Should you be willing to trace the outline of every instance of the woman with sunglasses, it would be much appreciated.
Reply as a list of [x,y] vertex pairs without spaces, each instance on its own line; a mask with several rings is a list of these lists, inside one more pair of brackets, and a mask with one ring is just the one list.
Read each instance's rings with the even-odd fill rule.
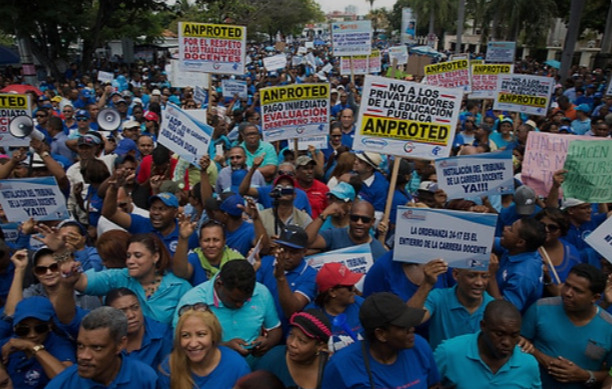
[[179,318],[174,337],[174,348],[172,352],[162,363],[159,367],[159,386],[163,388],[179,389],[206,388],[231,389],[239,378],[251,372],[245,359],[238,352],[221,345],[221,325],[213,313],[209,311],[206,304],[200,303],[198,304],[182,306],[179,310]]
[[102,296],[116,288],[125,287],[133,291],[137,296],[145,315],[163,323],[170,323],[179,300],[192,287],[188,282],[175,276],[170,270],[171,259],[168,250],[159,237],[152,233],[147,234],[138,234],[130,237],[128,246],[126,264],[127,268],[121,269],[109,269],[98,272],[90,271],[81,274],[78,263],[72,262],[63,264],[61,269],[63,277],[70,279],[76,290],[91,295]]
[[[55,314],[53,306],[47,298],[38,296],[22,300],[17,304],[12,317],[13,321],[13,330],[10,338],[3,344],[1,349],[2,359],[13,382],[14,388],[20,389],[44,388],[49,381],[75,362],[75,352],[71,342],[53,331],[54,327],[53,320]],[[7,308],[13,311],[9,302],[7,302]]]
[[[539,250],[545,265],[544,277],[545,293],[550,296],[558,296],[560,292],[560,283],[564,283],[571,269],[574,265],[581,263],[581,259],[578,249],[572,244],[567,242],[563,238],[567,233],[570,227],[570,222],[565,214],[557,208],[547,208],[542,209],[535,217],[545,226],[546,232],[546,240],[544,244]],[[551,266],[551,262],[554,267],[554,272]]]
[[288,389],[316,389],[320,388],[323,372],[328,359],[328,342],[331,335],[331,324],[328,318],[318,309],[309,309],[302,312],[296,312],[289,319],[290,329],[286,344],[275,347],[262,357],[257,365],[257,369],[271,372],[279,378]]

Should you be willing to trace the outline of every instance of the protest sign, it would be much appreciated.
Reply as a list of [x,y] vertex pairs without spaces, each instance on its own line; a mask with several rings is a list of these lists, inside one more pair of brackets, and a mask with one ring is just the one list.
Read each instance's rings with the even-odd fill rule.
[[452,146],[462,98],[462,90],[450,89],[374,76],[366,76],[364,83],[364,91],[361,103],[353,146],[355,150],[371,151],[405,157],[414,157],[428,159],[435,159],[448,156]]
[[[379,50],[373,50],[370,55],[364,55],[348,57],[341,57],[340,64],[340,73],[343,75],[349,75],[353,74],[356,75],[378,73],[381,71],[381,58]],[[351,74],[351,59],[352,61],[352,66],[353,70]]]
[[502,152],[452,157],[436,160],[435,164],[439,188],[445,191],[449,199],[486,196],[494,194],[514,193],[512,152],[508,150]]
[[417,42],[416,37],[416,23],[417,25],[416,17],[416,13],[410,8],[402,8],[401,33],[401,43],[413,45]]
[[[329,148],[328,141],[328,135],[319,135],[321,136],[316,136],[301,138],[298,139],[298,150],[303,151],[308,150],[310,145],[314,146],[316,149],[321,150]],[[294,142],[288,142],[288,150],[294,150]]]
[[562,169],[564,166],[569,145],[570,142],[576,140],[585,140],[602,141],[606,138],[546,133],[531,131],[528,135],[525,152],[522,165],[521,179],[523,183],[534,189],[539,196],[548,196],[552,183],[552,177],[555,171]]
[[112,83],[112,82],[114,78],[114,74],[109,72],[99,71],[98,70],[98,74],[97,79],[102,83]]
[[272,71],[285,68],[287,64],[287,59],[285,55],[283,54],[279,54],[277,55],[263,58],[263,62],[264,66],[267,71]]
[[606,90],[605,96],[612,96],[612,82],[611,80]]
[[29,96],[24,94],[0,94],[0,144],[5,147],[14,147],[29,146],[30,141],[29,137],[21,138],[14,137],[9,131],[10,123],[13,119],[19,116],[32,116]]
[[369,55],[371,51],[372,32],[371,21],[360,21],[332,23],[331,28],[333,55],[337,57],[341,56],[364,55]]
[[65,197],[59,188],[55,177],[43,177],[0,180],[0,202],[8,220],[12,222],[22,222],[31,218],[37,221],[60,220],[69,219],[69,214],[66,207]]
[[297,50],[298,55],[302,55],[307,53],[308,51],[309,50],[305,47],[302,46],[298,47],[298,52]]
[[298,56],[293,56],[292,59],[291,63],[293,67],[296,67],[300,65],[304,62],[304,57]]
[[477,270],[487,270],[494,238],[497,215],[493,214],[477,213],[425,208],[411,208],[399,205],[397,212],[396,228],[393,261],[425,263],[437,258],[441,258],[447,262],[450,267]]
[[585,242],[589,244],[593,248],[603,257],[610,262],[612,262],[612,218],[607,218],[607,220],[584,238]]
[[488,42],[487,46],[487,50],[485,60],[486,63],[513,63],[515,56],[516,42]]
[[459,59],[425,66],[426,83],[429,85],[445,87],[446,88],[462,88],[464,92],[468,93],[471,91],[470,76],[470,68],[468,59]]
[[370,247],[370,245],[366,243],[367,244],[356,245],[345,248],[327,252],[310,256],[305,259],[309,266],[313,267],[318,271],[325,263],[340,263],[345,265],[349,270],[353,272],[365,274],[374,263]]
[[397,60],[397,64],[399,65],[403,65],[408,63],[408,55],[407,46],[404,45],[400,46],[391,47],[388,49],[389,59],[389,60],[392,64],[394,59]]
[[202,108],[206,108],[208,104],[208,91],[198,86],[195,86],[194,90],[194,94],[193,97],[197,104],[199,104]]
[[[208,151],[210,139],[214,129],[173,104],[168,104],[165,110],[162,111],[163,118],[161,127],[158,138],[158,142],[177,154],[183,159],[192,164],[198,166],[198,159],[204,155],[208,155]],[[205,110],[201,111],[205,114]]]
[[327,63],[321,70],[322,72],[327,73],[331,72],[333,69],[333,65],[331,63]]
[[193,87],[200,86],[206,89],[209,87],[209,75],[205,73],[189,72],[181,71],[179,65],[179,60],[171,60],[169,65],[166,65],[165,69],[167,74],[168,79],[170,82],[172,87]]
[[531,115],[545,115],[548,107],[555,82],[554,78],[519,74],[499,74],[493,110],[519,112]]
[[262,128],[263,136],[265,141],[271,141],[327,134],[329,128],[330,98],[330,89],[329,84],[294,84],[284,86],[265,88],[260,91],[261,105],[261,112],[263,121]]
[[565,198],[574,198],[588,202],[595,203],[605,203],[612,202],[612,140],[597,141],[591,140],[575,140],[570,142],[564,167],[568,171],[562,184]]
[[475,64],[472,60],[471,65],[472,69],[471,74],[471,92],[468,97],[471,99],[494,99],[496,94],[497,82],[500,74],[513,74],[513,65],[509,64]]
[[246,81],[238,80],[234,80],[222,79],[222,93],[224,97],[232,97],[237,94],[241,98],[247,98],[248,96],[247,85]]
[[306,50],[310,49],[314,49],[314,42],[305,42],[304,45],[305,43],[305,48]]
[[184,71],[244,75],[245,67],[246,41],[246,27],[233,25],[184,22],[179,22],[179,61],[180,69]]
[[19,227],[20,223],[8,223],[4,224],[0,224],[0,229],[2,230],[4,237],[4,241],[8,243],[15,243],[17,240],[19,233]]

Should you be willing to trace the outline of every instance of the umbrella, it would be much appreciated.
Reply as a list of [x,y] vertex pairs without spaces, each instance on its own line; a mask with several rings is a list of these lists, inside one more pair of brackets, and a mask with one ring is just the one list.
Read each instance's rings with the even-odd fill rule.
[[442,58],[446,58],[446,55],[437,51],[433,49],[429,46],[420,46],[416,47],[410,48],[410,53],[412,53],[420,55],[424,55],[432,57]]
[[561,64],[560,61],[554,60],[546,60],[544,64],[557,69],[560,69]]
[[12,84],[0,90],[0,92],[9,93],[14,93],[23,94],[29,91],[33,91],[37,96],[41,96],[43,93],[37,88],[31,85],[23,84]]

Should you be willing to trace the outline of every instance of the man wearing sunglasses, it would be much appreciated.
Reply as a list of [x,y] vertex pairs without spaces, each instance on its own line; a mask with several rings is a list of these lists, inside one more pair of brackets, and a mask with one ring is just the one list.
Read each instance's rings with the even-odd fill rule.
[[[224,167],[220,170],[216,181],[215,190],[218,195],[231,191],[238,194],[238,188],[243,178],[247,174],[248,168],[246,164],[246,154],[243,148],[239,146],[234,146],[228,151],[226,155],[229,165]],[[255,170],[250,181],[250,185],[255,188],[266,185],[265,179],[259,170]],[[234,181],[241,175],[242,177],[235,185]]]
[[71,149],[76,152],[78,152],[78,139],[86,134],[91,131],[90,124],[90,116],[88,111],[84,110],[78,110],[75,117],[76,121],[76,128],[70,131],[66,143],[67,147]]

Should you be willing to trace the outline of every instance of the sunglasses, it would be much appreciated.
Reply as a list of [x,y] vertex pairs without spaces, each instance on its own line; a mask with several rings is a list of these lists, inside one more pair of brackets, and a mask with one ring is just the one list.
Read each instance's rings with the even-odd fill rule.
[[358,222],[360,219],[363,223],[367,223],[366,224],[371,222],[373,218],[371,217],[359,215],[350,214],[350,221],[354,222]]
[[284,175],[293,176],[295,175],[295,172],[293,171],[282,170],[278,170],[278,176]]
[[544,224],[545,228],[547,231],[552,233],[556,232],[561,228],[555,224]]
[[331,135],[332,138],[340,138],[343,136],[341,135]]
[[201,303],[189,304],[184,305],[179,309],[178,313],[178,317],[182,316],[185,312],[192,310],[203,312],[211,312],[209,305],[206,303],[199,302]]
[[38,334],[43,334],[49,331],[49,325],[46,323],[42,323],[36,325],[32,327],[25,325],[17,325],[14,329],[15,336],[16,335],[20,337],[23,337],[28,335],[32,329]]
[[52,273],[60,271],[59,270],[59,265],[56,261],[56,263],[54,263],[49,266],[43,266],[39,265],[34,267],[34,273],[39,276],[43,275],[47,273],[47,271],[51,271]]
[[88,118],[80,117],[75,119],[78,121],[89,121],[89,120]]

